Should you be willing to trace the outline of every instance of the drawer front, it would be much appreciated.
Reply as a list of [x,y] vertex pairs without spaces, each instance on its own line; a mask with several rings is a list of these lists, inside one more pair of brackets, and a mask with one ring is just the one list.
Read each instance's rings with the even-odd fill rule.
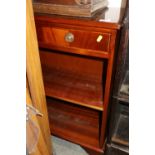
[[103,51],[108,52],[109,50],[110,38],[110,34],[101,32],[88,31],[76,29],[68,29],[53,27],[47,26],[49,27],[43,26],[39,27],[37,27],[37,30],[39,43],[41,43],[48,46],[65,47],[70,48],[85,49],[99,51]]

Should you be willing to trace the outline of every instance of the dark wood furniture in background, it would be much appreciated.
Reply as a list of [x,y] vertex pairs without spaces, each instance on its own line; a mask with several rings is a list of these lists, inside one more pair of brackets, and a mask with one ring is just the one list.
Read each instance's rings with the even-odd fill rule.
[[127,7],[124,20],[123,23],[123,27],[121,33],[119,49],[117,61],[117,65],[114,83],[113,93],[112,94],[111,106],[110,119],[108,129],[109,130],[107,144],[106,151],[105,155],[128,155],[129,153],[129,12],[128,7]]
[[94,15],[94,14],[107,6],[108,4],[107,0],[33,0],[34,11],[38,13],[45,13],[52,14],[67,15],[71,16],[90,17]]
[[78,144],[85,148],[91,155],[99,154],[103,154],[106,140],[106,128],[108,113],[108,109],[111,87],[112,75],[114,67],[114,62],[116,54],[116,49],[118,41],[119,33],[122,23],[123,13],[124,9],[114,8],[108,8],[97,14],[91,18],[81,18],[64,16],[41,14],[35,14],[35,20],[40,51],[40,55],[43,73],[45,92],[47,97],[51,134],[55,135]]

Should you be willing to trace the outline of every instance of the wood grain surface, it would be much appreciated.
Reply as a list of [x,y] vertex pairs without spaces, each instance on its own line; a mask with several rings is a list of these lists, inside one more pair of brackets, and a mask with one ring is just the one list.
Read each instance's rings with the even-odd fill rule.
[[[39,125],[41,133],[41,141],[39,140],[37,151],[39,151],[33,154],[36,155],[41,155],[45,154],[47,155],[51,155],[52,153],[51,146],[52,148],[51,142],[49,124],[47,110],[45,95],[44,87],[43,83],[41,67],[39,56],[38,48],[38,44],[36,34],[35,26],[34,21],[34,17],[32,7],[32,2],[31,0],[27,0],[26,3],[27,7],[25,8],[27,9],[26,12],[26,67],[28,86],[33,105],[36,108],[43,114],[43,117],[39,118],[37,118]],[[28,93],[27,95],[28,101],[27,99],[28,104],[30,102],[29,97]]]
[[[38,36],[40,44],[41,43],[48,44],[52,46],[59,46],[71,48],[77,48],[94,50],[106,52],[110,51],[109,50],[110,34],[101,32],[87,31],[75,29],[68,29],[49,26],[39,26],[41,27],[37,27],[37,29],[39,36]],[[65,36],[69,34],[70,32],[74,37],[74,41],[70,43],[65,40]],[[99,43],[97,40],[100,35],[102,38]]]
[[102,8],[105,8],[107,5],[108,4],[106,0],[102,1],[103,0],[60,0],[54,1],[56,0],[34,0],[33,5],[33,6],[35,12],[44,13],[52,14],[65,15],[76,16],[87,17],[91,17],[91,16]]

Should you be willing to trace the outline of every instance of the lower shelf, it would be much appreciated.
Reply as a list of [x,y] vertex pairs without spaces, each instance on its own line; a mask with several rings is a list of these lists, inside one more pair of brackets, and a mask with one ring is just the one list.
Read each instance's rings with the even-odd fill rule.
[[100,118],[101,112],[88,108],[77,105],[72,104],[62,101],[54,99],[48,97],[47,100],[48,109],[50,125],[51,132],[52,134],[65,139],[73,142],[85,147],[94,149],[95,150],[101,151],[100,147],[99,146],[99,130]]

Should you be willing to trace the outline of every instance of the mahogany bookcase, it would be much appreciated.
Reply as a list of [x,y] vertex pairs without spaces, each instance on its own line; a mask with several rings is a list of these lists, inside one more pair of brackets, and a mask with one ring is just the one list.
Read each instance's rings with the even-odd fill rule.
[[42,66],[45,91],[47,98],[47,104],[50,122],[51,134],[55,135],[78,144],[85,148],[91,155],[99,154],[103,154],[106,140],[106,128],[108,116],[109,99],[112,86],[112,77],[115,66],[115,58],[117,55],[117,45],[119,41],[119,33],[121,28],[121,24],[123,16],[123,9],[117,8],[108,8],[98,13],[91,18],[82,18],[65,16],[44,14],[35,13],[35,20],[38,40],[39,44],[41,64]]

